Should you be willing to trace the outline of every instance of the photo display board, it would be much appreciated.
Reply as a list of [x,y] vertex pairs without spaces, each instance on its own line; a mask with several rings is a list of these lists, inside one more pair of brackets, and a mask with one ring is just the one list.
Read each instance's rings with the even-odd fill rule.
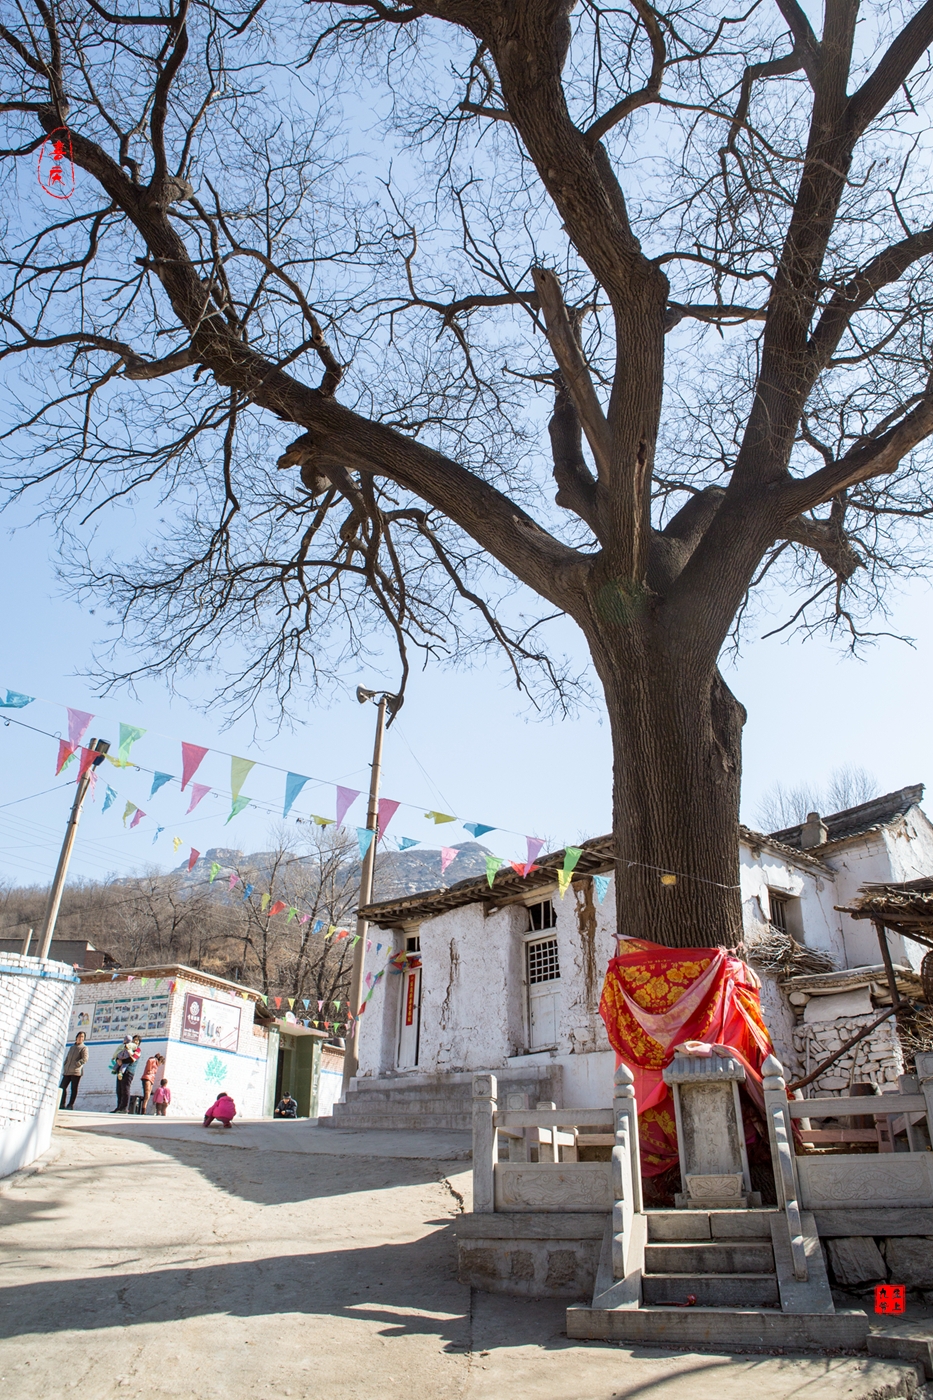
[[204,997],[197,993],[187,993],[185,997],[184,1012],[181,1035],[182,1040],[224,1050],[236,1051],[238,1047],[241,1011],[241,1007]]
[[165,995],[99,1001],[96,1005],[91,1032],[89,1039],[96,1040],[122,1039],[126,1035],[140,1034],[144,1038],[166,1033],[167,1028],[169,996]]

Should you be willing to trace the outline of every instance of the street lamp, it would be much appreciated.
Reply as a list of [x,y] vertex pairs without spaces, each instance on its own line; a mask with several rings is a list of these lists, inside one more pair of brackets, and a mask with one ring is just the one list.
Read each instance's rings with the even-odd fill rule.
[[[359,893],[358,910],[367,907],[372,900],[376,851],[379,836],[378,825],[378,799],[384,734],[386,726],[386,714],[394,718],[403,701],[400,695],[371,690],[358,686],[355,694],[360,705],[374,700],[377,704],[377,715],[366,826],[375,834],[362,859]],[[358,1011],[361,1004],[368,923],[358,912],[349,1001],[353,1021],[349,1035],[346,1039],[342,1089],[344,1098],[358,1068],[359,1022]]]

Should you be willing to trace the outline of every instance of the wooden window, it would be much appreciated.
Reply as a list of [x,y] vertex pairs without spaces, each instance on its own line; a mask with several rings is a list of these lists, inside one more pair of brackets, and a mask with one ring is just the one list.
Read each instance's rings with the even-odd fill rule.
[[529,928],[533,931],[539,931],[556,927],[556,912],[552,901],[548,899],[528,906],[530,923]]
[[770,920],[771,926],[784,934],[788,934],[788,907],[789,901],[787,897],[769,890]]

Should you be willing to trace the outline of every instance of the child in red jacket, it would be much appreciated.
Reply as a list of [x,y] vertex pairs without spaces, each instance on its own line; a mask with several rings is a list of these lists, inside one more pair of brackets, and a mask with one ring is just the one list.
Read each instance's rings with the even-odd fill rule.
[[215,1119],[223,1123],[224,1128],[229,1129],[237,1111],[235,1104],[231,1097],[225,1093],[221,1092],[214,1103],[206,1112],[203,1125],[208,1128]]

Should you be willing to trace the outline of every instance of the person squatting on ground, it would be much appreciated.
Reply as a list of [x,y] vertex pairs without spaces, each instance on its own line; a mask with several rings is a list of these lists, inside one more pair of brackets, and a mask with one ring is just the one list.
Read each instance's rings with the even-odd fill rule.
[[208,1127],[216,1120],[222,1122],[224,1127],[229,1129],[237,1111],[233,1099],[225,1093],[221,1092],[214,1103],[206,1112],[203,1126]]
[[[85,1032],[79,1031],[76,1035],[74,1044],[68,1051],[64,1061],[60,1086],[62,1093],[59,1108],[73,1109],[84,1067],[90,1057],[85,1042]],[[70,1088],[70,1102],[64,1102]]]
[[111,1112],[118,1113],[128,1113],[129,1097],[136,1063],[141,1053],[141,1037],[137,1034],[131,1038],[126,1035],[123,1045],[111,1062],[111,1071],[116,1077],[117,1107]]
[[153,1100],[155,1108],[155,1114],[159,1116],[165,1116],[167,1107],[171,1101],[171,1092],[166,1079],[163,1077],[158,1087],[153,1094]]
[[298,1108],[297,1103],[291,1096],[287,1090],[275,1108],[274,1113],[274,1118],[296,1119]]
[[144,1092],[140,1112],[144,1115],[147,1111],[148,1105],[154,1086],[154,1081],[165,1061],[165,1057],[160,1054],[148,1057],[144,1067],[141,1079],[141,1084]]

